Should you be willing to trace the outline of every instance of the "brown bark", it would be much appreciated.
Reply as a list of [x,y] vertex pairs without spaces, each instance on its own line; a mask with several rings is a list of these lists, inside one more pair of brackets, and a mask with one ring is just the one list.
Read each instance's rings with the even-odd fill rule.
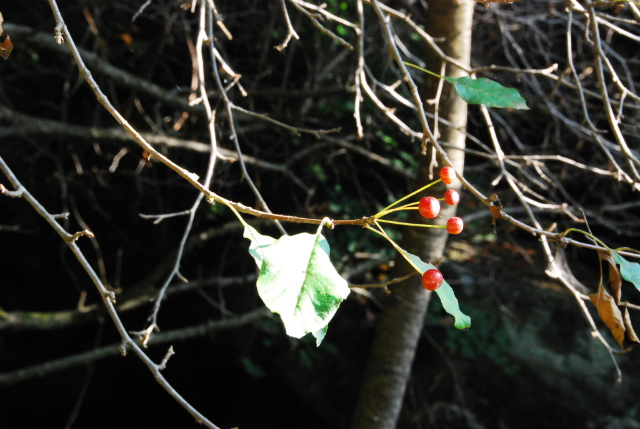
[[[391,429],[396,427],[430,295],[422,288],[420,277],[416,276],[407,281],[392,287],[387,299],[377,327],[352,425],[352,429]],[[474,3],[466,0],[431,0],[424,28],[433,36],[444,39],[440,46],[446,54],[464,63],[469,64],[471,37],[471,25]],[[457,172],[463,171],[465,137],[463,132],[466,126],[467,104],[457,96],[453,87],[445,82],[438,108],[440,117],[454,123],[456,128],[439,126],[440,141],[446,142],[453,147],[446,152]],[[444,229],[422,228],[413,228],[405,234],[401,247],[412,253],[416,253],[424,260],[434,262],[442,256],[448,235]],[[430,155],[422,158],[416,181],[416,188],[430,182]],[[426,59],[427,68],[440,73],[442,61],[434,52],[429,52]],[[434,98],[439,80],[431,77],[427,82],[426,99]],[[454,214],[455,209],[444,205],[437,222],[443,224]],[[397,276],[410,272],[411,268],[399,257]],[[446,71],[447,76],[462,76],[463,72],[448,64]],[[444,192],[444,186],[430,188],[432,193],[439,196]],[[439,166],[432,172],[437,176],[439,167],[444,165],[439,159]]]

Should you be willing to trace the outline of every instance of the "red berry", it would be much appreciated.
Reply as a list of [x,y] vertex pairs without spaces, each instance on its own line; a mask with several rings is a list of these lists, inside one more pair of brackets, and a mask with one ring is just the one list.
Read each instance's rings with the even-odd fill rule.
[[456,175],[455,171],[452,167],[446,166],[440,170],[440,177],[442,181],[446,184],[451,184],[456,179]]
[[445,192],[444,197],[445,203],[449,205],[455,205],[459,202],[460,198],[459,194],[456,190],[450,189]]
[[419,203],[419,211],[422,216],[429,219],[434,218],[439,215],[440,209],[440,203],[435,197],[429,196],[421,199]]
[[462,219],[458,217],[451,217],[447,222],[446,230],[451,234],[458,234],[462,232],[463,230],[464,224]]
[[435,290],[443,284],[444,280],[442,273],[436,269],[429,269],[423,274],[422,279],[422,283],[424,288],[431,291]]

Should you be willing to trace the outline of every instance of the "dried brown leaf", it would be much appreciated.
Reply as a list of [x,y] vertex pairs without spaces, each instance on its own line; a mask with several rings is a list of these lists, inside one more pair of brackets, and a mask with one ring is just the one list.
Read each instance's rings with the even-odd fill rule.
[[[13,45],[11,41],[10,42],[10,37],[7,35],[4,41],[0,43],[0,57],[5,60],[9,58],[9,54],[10,55],[13,48]],[[0,35],[4,34],[3,33],[3,29],[2,25],[4,21],[1,11],[0,14]]]
[[496,226],[496,221],[502,217],[501,210],[503,206],[502,205],[498,195],[494,193],[488,199],[490,204],[489,208],[491,212],[492,216],[492,224],[494,227],[494,233]]
[[640,341],[637,336],[632,326],[628,308],[624,308],[624,325],[626,329],[625,333],[625,337],[627,341],[627,342],[636,343],[640,343]]
[[600,251],[598,253],[601,261],[606,261],[609,265],[609,286],[611,290],[616,303],[619,304],[621,299],[621,292],[622,278],[616,263],[613,258],[610,252]]
[[616,304],[615,300],[604,287],[601,283],[596,294],[589,295],[590,299],[596,307],[600,317],[603,322],[609,329],[620,346],[623,347],[625,336],[625,325],[621,311]]
[[6,61],[9,57],[13,48],[13,45],[11,41],[10,42],[10,37],[7,35],[4,41],[0,43],[0,57]]

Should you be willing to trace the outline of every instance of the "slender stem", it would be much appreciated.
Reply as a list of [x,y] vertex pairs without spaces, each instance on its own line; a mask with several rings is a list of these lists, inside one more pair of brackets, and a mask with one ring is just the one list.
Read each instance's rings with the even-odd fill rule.
[[[246,222],[240,214],[235,208],[228,200],[221,198],[222,199],[218,199],[218,201],[229,208],[234,214],[242,224],[245,228],[249,225]],[[210,203],[212,199],[211,198]]]
[[349,285],[349,288],[354,289],[380,288],[385,288],[391,285],[401,283],[417,274],[412,272],[413,273],[387,281],[382,283],[370,284],[355,284]]
[[418,224],[414,223],[410,223],[394,221],[379,219],[377,219],[378,222],[382,222],[391,224],[407,226],[416,227],[437,228],[445,228],[445,226],[443,225]]
[[442,179],[438,179],[434,181],[415,191],[411,193],[396,201],[382,210],[375,215],[373,216],[376,220],[377,219],[385,215],[390,208],[405,200],[426,189],[440,182],[441,180]]
[[440,79],[446,79],[446,77],[444,76],[442,76],[436,73],[423,68],[408,62],[403,62],[403,64],[419,70],[431,75]]
[[590,238],[605,248],[611,253],[611,249],[599,239],[593,235],[585,231],[578,229],[574,228],[570,228],[561,233],[562,237],[566,236],[568,233],[573,232],[577,232],[582,234]]
[[391,213],[400,211],[411,210],[416,210],[418,209],[417,204],[418,206],[419,202],[415,202],[413,203],[407,204],[399,207],[383,211],[383,212],[379,213],[379,217],[377,217],[378,219]]
[[388,235],[379,223],[378,219],[374,219],[373,221],[378,230],[374,229],[369,224],[364,227],[384,237],[405,259],[418,273],[422,274],[422,272],[408,257],[405,251],[392,239]]
[[627,247],[621,247],[616,249],[615,248],[616,253],[620,253],[621,251],[625,251],[640,255],[640,251]]

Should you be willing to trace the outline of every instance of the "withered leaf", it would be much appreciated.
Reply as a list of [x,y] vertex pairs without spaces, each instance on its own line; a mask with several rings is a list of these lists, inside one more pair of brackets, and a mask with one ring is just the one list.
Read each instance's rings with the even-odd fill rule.
[[635,343],[640,343],[640,341],[637,336],[632,326],[628,308],[624,308],[624,325],[626,329],[625,333],[625,337],[628,342]]
[[606,261],[609,265],[609,286],[613,294],[614,299],[616,304],[620,303],[621,296],[621,292],[622,278],[618,269],[615,261],[611,253],[604,251],[598,251],[598,254],[601,261]]
[[0,43],[0,57],[6,61],[9,57],[13,48],[13,45],[11,41],[10,42],[10,37],[7,35],[4,41]]
[[494,227],[494,233],[496,226],[496,220],[502,218],[501,210],[503,206],[502,205],[498,195],[494,193],[488,199],[490,204],[489,208],[491,212],[492,216],[492,224]]
[[[8,35],[7,36],[3,42],[0,42],[0,55],[4,60],[8,59],[11,52],[13,48],[13,45]],[[1,11],[0,14],[0,35],[4,34],[3,33],[3,29],[2,25],[4,21],[3,18]]]
[[596,307],[600,317],[603,322],[609,329],[620,346],[623,347],[625,336],[625,325],[622,314],[615,302],[614,298],[609,294],[601,283],[596,294],[589,295],[590,300]]

